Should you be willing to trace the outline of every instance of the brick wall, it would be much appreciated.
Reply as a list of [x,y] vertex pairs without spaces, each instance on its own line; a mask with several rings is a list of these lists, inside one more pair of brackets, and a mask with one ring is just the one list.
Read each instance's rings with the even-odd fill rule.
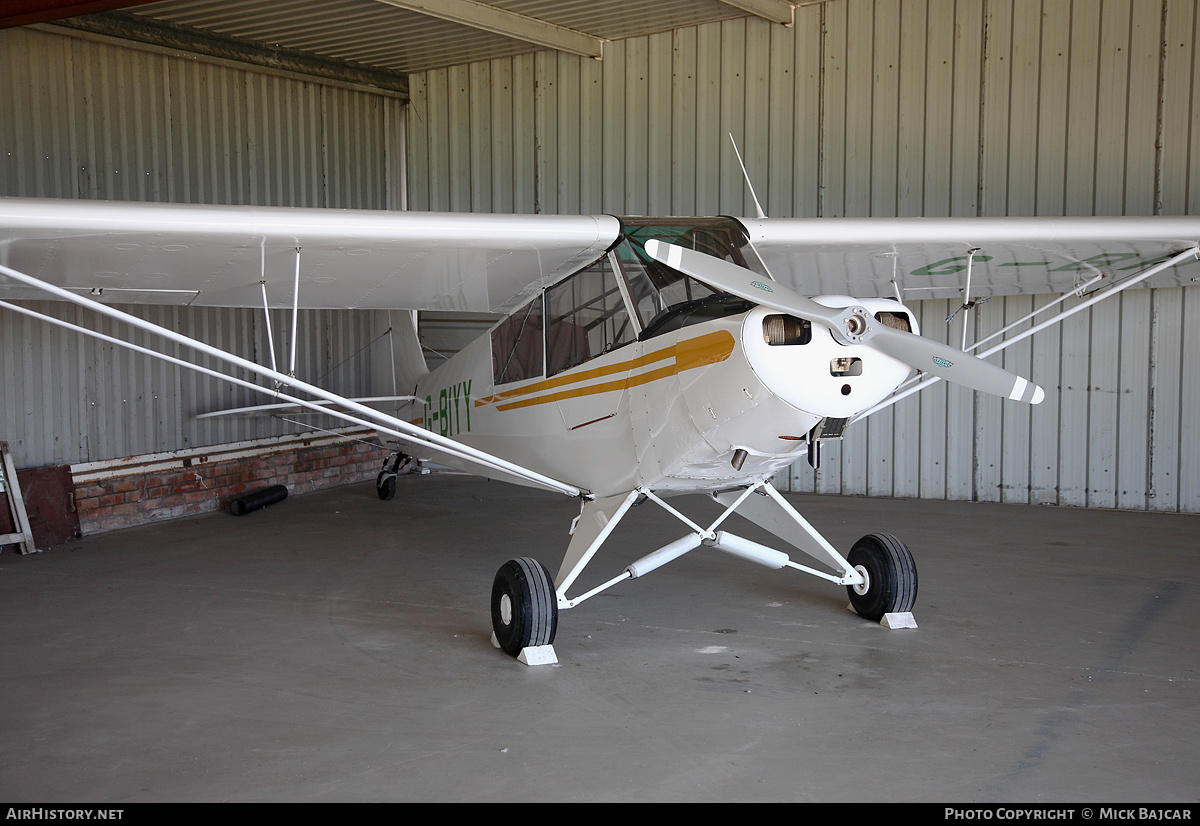
[[94,466],[76,466],[75,503],[81,534],[86,535],[172,518],[225,509],[240,495],[278,484],[285,485],[291,495],[375,479],[387,455],[386,449],[359,441],[332,440],[328,437],[290,437],[290,441],[275,441],[256,451],[253,446],[222,446],[164,459],[157,457],[135,457],[115,467],[97,470]]

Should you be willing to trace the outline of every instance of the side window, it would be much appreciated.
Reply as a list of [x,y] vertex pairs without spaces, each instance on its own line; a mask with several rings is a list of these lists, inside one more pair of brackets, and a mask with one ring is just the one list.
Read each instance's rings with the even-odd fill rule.
[[616,277],[607,256],[546,291],[548,326],[548,375],[553,375],[635,340],[635,333]]
[[498,385],[543,376],[544,343],[542,298],[540,296],[502,321],[491,333],[491,344],[494,382]]

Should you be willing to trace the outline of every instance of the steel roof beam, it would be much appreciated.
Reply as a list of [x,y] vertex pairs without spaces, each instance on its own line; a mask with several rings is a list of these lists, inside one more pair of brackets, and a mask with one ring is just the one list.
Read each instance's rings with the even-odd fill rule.
[[22,26],[108,11],[123,8],[147,4],[156,0],[6,0],[0,10],[0,28],[6,28]]
[[163,49],[181,51],[267,70],[287,72],[328,80],[354,87],[367,87],[394,93],[407,100],[409,93],[408,74],[291,49],[144,16],[119,12],[108,12],[59,20],[47,25],[64,27],[98,36],[146,44]]
[[793,22],[793,14],[794,6],[785,0],[722,0],[725,4],[736,7],[753,15],[772,22],[790,26]]
[[472,0],[375,0],[380,3],[449,21],[481,30],[556,50],[601,59],[603,39]]

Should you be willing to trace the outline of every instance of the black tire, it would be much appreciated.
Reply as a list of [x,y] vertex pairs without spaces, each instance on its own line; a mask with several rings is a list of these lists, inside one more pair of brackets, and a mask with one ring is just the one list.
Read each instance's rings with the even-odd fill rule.
[[492,623],[496,639],[502,650],[515,657],[526,647],[552,644],[555,637],[558,614],[557,599],[550,573],[536,560],[527,557],[507,561],[499,570],[494,580],[491,598]]
[[888,534],[874,533],[862,537],[852,548],[847,558],[853,568],[860,570],[868,578],[864,592],[862,586],[846,586],[850,601],[855,611],[868,620],[879,622],[886,613],[912,611],[917,595],[917,572],[913,556],[903,542]]
[[380,499],[385,501],[393,499],[396,493],[397,477],[393,474],[389,474],[385,471],[381,471],[377,477],[377,493]]

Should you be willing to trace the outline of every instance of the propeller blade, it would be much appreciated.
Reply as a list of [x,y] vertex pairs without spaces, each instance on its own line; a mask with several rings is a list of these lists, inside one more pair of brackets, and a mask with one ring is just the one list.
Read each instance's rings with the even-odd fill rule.
[[840,343],[865,345],[920,370],[975,390],[1030,404],[1039,404],[1046,395],[1041,387],[1016,374],[950,346],[878,323],[862,306],[828,307],[799,294],[778,282],[762,280],[760,276],[733,263],[693,250],[651,239],[643,244],[647,254],[656,260],[695,278],[713,288],[802,319],[828,326]]
[[1046,397],[1043,388],[1012,372],[967,353],[917,335],[878,324],[866,345],[921,370],[975,390],[1030,404],[1038,404]]

